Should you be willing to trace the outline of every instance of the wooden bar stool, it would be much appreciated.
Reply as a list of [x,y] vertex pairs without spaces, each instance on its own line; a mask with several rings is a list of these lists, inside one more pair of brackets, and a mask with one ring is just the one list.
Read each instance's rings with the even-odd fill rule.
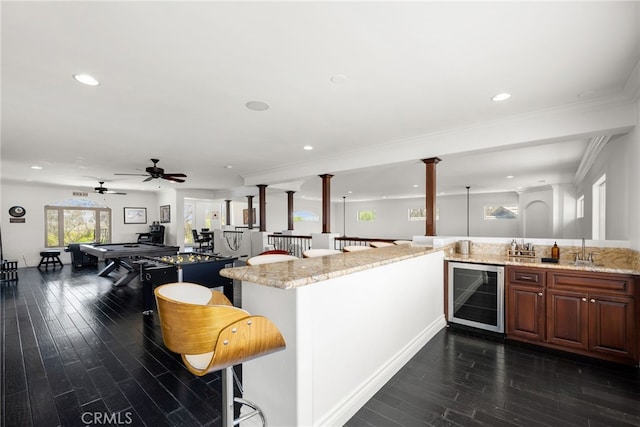
[[[222,427],[232,427],[249,418],[258,415],[262,420],[262,424],[266,427],[266,417],[257,405],[243,399],[233,397],[233,366],[286,348],[285,340],[278,329],[269,319],[262,316],[253,316],[244,310],[233,306],[222,293],[197,284],[183,282],[161,285],[155,289],[155,293],[163,340],[168,349],[181,355],[186,368],[194,375],[201,376],[211,372],[221,370],[222,386]],[[253,409],[249,413],[234,421],[234,401]]]
[[53,269],[59,264],[62,269],[63,265],[59,257],[61,250],[45,250],[40,252],[41,259],[38,268],[44,265],[45,267],[45,271],[47,271],[49,265],[52,265]]

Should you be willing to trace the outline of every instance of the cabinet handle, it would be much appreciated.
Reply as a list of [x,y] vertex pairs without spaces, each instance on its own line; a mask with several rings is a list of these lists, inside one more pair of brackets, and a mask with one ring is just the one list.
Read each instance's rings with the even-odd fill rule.
[[584,302],[588,301],[587,300],[587,298],[584,298],[584,297],[580,299]]
[[521,275],[520,278],[524,280],[532,280],[534,279],[533,276],[523,275]]
[[544,293],[540,292],[539,291],[538,296],[543,296],[543,294]]
[[595,303],[596,302],[595,299],[590,299],[591,304],[592,303]]

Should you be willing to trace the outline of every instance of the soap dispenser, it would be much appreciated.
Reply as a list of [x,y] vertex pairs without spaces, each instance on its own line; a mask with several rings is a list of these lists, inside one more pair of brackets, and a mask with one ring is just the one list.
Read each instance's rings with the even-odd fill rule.
[[557,242],[554,242],[554,244],[551,250],[551,258],[555,259],[559,259],[560,257],[560,250],[558,246],[557,247]]

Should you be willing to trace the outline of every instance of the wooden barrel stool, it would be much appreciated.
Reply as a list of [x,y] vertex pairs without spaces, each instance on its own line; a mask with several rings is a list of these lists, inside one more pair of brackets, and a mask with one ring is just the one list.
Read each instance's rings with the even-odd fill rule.
[[45,250],[40,252],[41,259],[38,268],[44,265],[47,272],[49,265],[52,265],[53,269],[59,264],[62,269],[63,265],[59,257],[61,250]]

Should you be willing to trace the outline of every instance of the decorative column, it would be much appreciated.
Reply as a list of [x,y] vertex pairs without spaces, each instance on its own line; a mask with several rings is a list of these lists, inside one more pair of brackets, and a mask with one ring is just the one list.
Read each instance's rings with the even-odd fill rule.
[[266,231],[266,191],[267,185],[261,184],[256,186],[259,188],[259,211],[260,209],[259,218],[259,231],[264,232]]
[[322,179],[322,233],[330,233],[330,205],[331,201],[330,180],[334,175],[328,174],[322,174],[324,175],[319,175]]
[[436,156],[432,158],[422,159],[426,166],[425,196],[427,216],[426,217],[426,236],[435,236],[436,210],[436,165],[442,160]]
[[225,199],[225,210],[226,208],[225,221],[226,225],[231,225],[231,200],[227,199],[226,201]]
[[294,200],[293,196],[295,192],[296,191],[286,191],[288,198],[288,207],[287,211],[288,213],[288,230],[294,230],[294,219],[293,215],[294,209]]
[[248,221],[248,229],[253,229],[254,218],[253,217],[253,195],[249,195],[251,196],[247,196],[248,202],[248,213],[247,217]]

